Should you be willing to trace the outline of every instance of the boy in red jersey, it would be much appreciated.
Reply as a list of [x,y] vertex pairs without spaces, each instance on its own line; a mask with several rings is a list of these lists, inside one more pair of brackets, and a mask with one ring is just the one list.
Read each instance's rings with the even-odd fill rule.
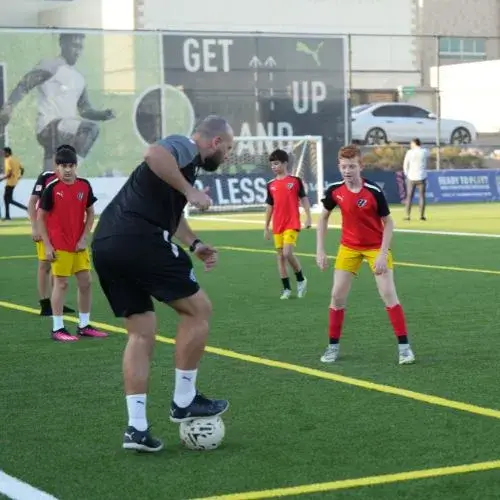
[[[37,280],[37,286],[39,295],[40,311],[40,316],[52,316],[52,310],[50,300],[51,278],[51,263],[45,259],[45,250],[38,227],[37,220],[37,213],[41,197],[46,186],[52,181],[58,178],[56,172],[50,171],[40,173],[35,183],[28,204],[28,213],[32,228],[32,238],[35,243],[38,261]],[[71,313],[76,311],[65,305],[63,309],[64,313]],[[64,145],[58,148],[56,152],[61,148],[66,148],[76,152],[72,146]]]
[[[53,324],[52,339],[65,342],[78,340],[80,336],[97,337],[107,337],[106,333],[98,331],[90,323],[91,290],[90,259],[86,239],[90,232],[94,221],[94,212],[93,205],[96,200],[89,182],[76,176],[77,156],[73,149],[59,147],[55,157],[55,161],[58,177],[50,182],[43,191],[37,216],[38,226],[45,250],[45,260],[50,261],[54,280],[51,300]],[[71,335],[65,327],[63,320],[63,306],[69,278],[72,274],[76,277],[78,286],[79,324],[76,335]]]
[[341,242],[336,259],[329,315],[329,345],[320,360],[325,363],[335,362],[339,355],[339,340],[341,336],[345,308],[353,276],[358,272],[363,260],[367,261],[374,275],[379,293],[386,306],[386,310],[398,341],[399,365],[411,364],[416,360],[409,343],[405,316],[397,295],[393,273],[393,258],[390,248],[394,225],[386,199],[381,189],[375,184],[361,177],[362,167],[360,149],[353,145],[342,147],[339,153],[339,167],[343,180],[329,186],[322,201],[324,206],[317,228],[317,263],[321,270],[328,268],[328,258],[325,252],[325,238],[331,211],[338,205],[342,215],[342,225]]
[[272,229],[278,260],[278,268],[282,283],[283,289],[280,299],[288,299],[291,294],[290,283],[287,270],[287,263],[293,268],[297,281],[297,295],[300,299],[305,296],[307,289],[307,280],[303,275],[302,269],[299,261],[292,250],[296,244],[301,225],[299,206],[300,200],[306,214],[305,228],[311,228],[311,221],[310,204],[301,179],[288,173],[289,156],[285,151],[278,149],[271,153],[269,159],[273,172],[276,176],[274,180],[270,181],[267,186],[267,202],[264,237],[269,240],[271,235],[269,227],[272,218]]

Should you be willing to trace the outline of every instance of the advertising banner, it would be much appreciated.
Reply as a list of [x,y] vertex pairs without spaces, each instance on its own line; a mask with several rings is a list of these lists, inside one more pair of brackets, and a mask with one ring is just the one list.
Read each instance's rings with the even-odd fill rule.
[[[446,203],[483,202],[500,201],[500,170],[483,170],[454,170],[432,171],[428,172],[426,199],[428,203]],[[418,202],[418,191],[414,197],[415,202]]]
[[[264,204],[267,196],[267,184],[272,177],[272,173],[263,171],[254,174],[248,173],[225,175],[199,175],[195,185],[200,189],[209,188],[209,192],[214,204],[211,211],[215,213],[229,207],[236,210],[247,207]],[[96,214],[100,214],[122,186],[128,177],[106,177],[88,178],[98,200],[95,205]],[[400,199],[395,174],[390,172],[366,172],[365,175],[381,187],[390,203],[399,203]],[[15,199],[22,203],[27,204],[36,179],[21,179],[15,190]],[[305,183],[307,193],[312,205],[317,203],[316,183]],[[12,218],[25,217],[27,213],[12,205],[10,209]],[[337,177],[325,182],[325,188],[332,182],[339,179]]]
[[159,138],[172,133],[190,134],[197,120],[210,113],[221,114],[230,120],[236,135],[252,136],[291,135],[319,135],[323,137],[325,163],[336,157],[337,149],[345,142],[347,129],[346,48],[344,37],[215,33],[132,33],[2,29],[0,33],[0,146],[9,145],[25,167],[25,177],[36,178],[42,169],[49,170],[54,149],[64,143],[71,144],[77,149],[81,162],[80,175],[90,178],[127,176],[141,160],[145,147]]

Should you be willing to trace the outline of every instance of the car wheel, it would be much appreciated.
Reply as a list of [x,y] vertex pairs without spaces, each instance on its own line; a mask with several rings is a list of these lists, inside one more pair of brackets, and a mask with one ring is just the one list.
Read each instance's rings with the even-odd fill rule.
[[467,129],[463,127],[459,127],[453,131],[451,135],[450,142],[452,144],[467,144],[471,143],[472,137],[471,139],[471,134]]
[[387,143],[387,136],[384,130],[380,128],[371,128],[367,133],[365,139],[365,144],[370,145],[378,145]]

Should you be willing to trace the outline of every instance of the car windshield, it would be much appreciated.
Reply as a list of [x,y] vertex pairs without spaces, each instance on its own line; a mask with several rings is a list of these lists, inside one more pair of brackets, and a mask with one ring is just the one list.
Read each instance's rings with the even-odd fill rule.
[[363,105],[359,105],[352,108],[351,113],[354,114],[358,114],[363,111],[371,107],[373,105],[371,104],[361,104]]

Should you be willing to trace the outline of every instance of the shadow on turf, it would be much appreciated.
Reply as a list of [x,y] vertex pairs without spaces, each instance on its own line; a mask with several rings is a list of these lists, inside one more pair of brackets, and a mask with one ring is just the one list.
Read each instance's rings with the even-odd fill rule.
[[160,452],[152,453],[136,451],[118,450],[117,454],[123,457],[123,454],[135,457],[147,457],[153,455],[157,457],[162,457],[167,458],[173,457],[178,458],[198,456],[202,456],[209,453],[211,455],[215,453],[224,455],[227,453],[241,452],[245,448],[240,444],[230,440],[220,445],[220,447],[214,450],[191,450],[187,448],[178,440],[165,441],[165,446]]

